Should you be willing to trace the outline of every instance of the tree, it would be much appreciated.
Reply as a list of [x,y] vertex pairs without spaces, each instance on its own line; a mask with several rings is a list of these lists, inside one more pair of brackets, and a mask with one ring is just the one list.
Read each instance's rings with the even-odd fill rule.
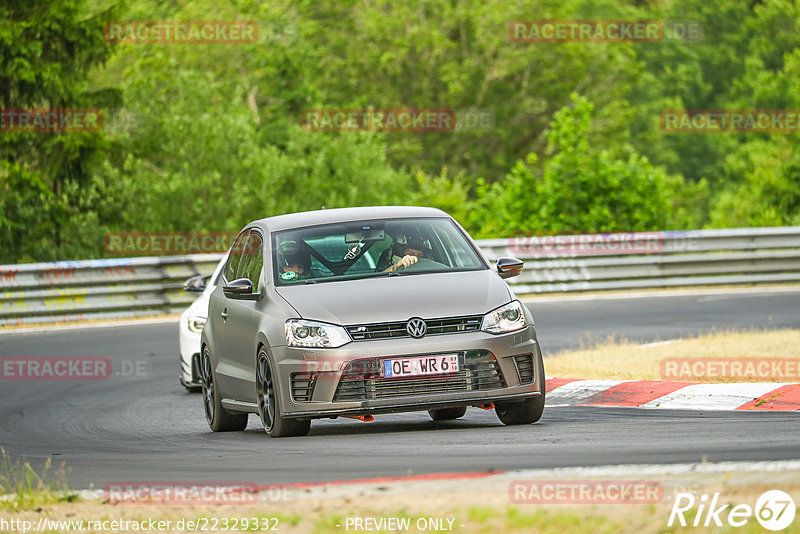
[[[0,224],[5,230],[0,235],[0,261],[42,260],[80,254],[80,234],[95,217],[94,208],[101,201],[90,171],[91,163],[108,148],[102,131],[56,132],[17,132],[7,120],[0,139],[0,202],[3,208]],[[10,0],[0,5],[0,86],[0,107],[5,110],[98,108],[115,100],[115,91],[91,92],[87,82],[89,70],[107,60],[111,51],[103,36],[104,23],[113,16],[113,10],[89,14],[84,0]]]
[[593,107],[586,98],[572,95],[572,106],[562,108],[552,120],[548,137],[548,158],[541,163],[535,153],[528,155],[527,163],[519,161],[504,181],[493,184],[483,183],[479,188],[477,205],[469,224],[481,235],[490,236],[520,234],[529,235],[545,232],[600,232],[657,230],[684,225],[686,214],[674,203],[684,185],[681,177],[667,175],[664,170],[653,166],[644,158],[628,147],[621,151],[625,156],[614,156],[618,151],[592,149],[587,136]]
[[738,150],[727,158],[724,175],[732,178],[716,196],[710,215],[709,227],[738,227],[800,225],[800,146],[788,140],[786,134],[776,134],[769,140],[754,140],[740,146]]

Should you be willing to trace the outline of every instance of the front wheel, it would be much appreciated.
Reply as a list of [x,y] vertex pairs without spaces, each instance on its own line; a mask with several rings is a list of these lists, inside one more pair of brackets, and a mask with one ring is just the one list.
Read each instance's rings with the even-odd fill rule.
[[541,388],[539,396],[530,398],[520,402],[495,403],[495,410],[498,417],[503,424],[508,425],[518,425],[531,424],[536,422],[542,417],[545,405],[546,387],[545,382],[543,361],[540,357],[537,371],[541,379]]
[[228,412],[221,404],[219,392],[217,391],[215,378],[211,361],[210,353],[207,347],[203,350],[202,365],[202,392],[205,415],[208,423],[212,431],[216,432],[231,431],[241,431],[246,428],[248,421],[248,414],[238,414]]
[[262,349],[258,356],[256,374],[257,400],[258,410],[261,421],[266,433],[272,437],[304,436],[310,431],[311,420],[300,420],[285,418],[280,413],[279,395],[275,387],[275,379],[266,352]]

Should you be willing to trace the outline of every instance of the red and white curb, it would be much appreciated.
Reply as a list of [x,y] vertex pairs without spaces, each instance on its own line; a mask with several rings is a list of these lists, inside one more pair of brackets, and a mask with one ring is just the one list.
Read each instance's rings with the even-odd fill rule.
[[547,407],[585,405],[694,410],[746,410],[769,411],[800,411],[800,384],[790,383],[701,383],[661,381],[585,380],[561,378],[547,378]]

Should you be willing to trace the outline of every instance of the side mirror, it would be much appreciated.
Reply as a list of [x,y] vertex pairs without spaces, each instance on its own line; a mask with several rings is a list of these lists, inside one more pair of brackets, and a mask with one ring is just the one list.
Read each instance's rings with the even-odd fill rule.
[[501,278],[506,279],[519,275],[522,271],[524,266],[524,261],[514,258],[506,257],[501,257],[497,259],[497,271]]
[[205,275],[196,275],[189,278],[185,281],[183,286],[183,290],[189,292],[201,292],[205,290],[207,286],[207,281],[209,277]]
[[262,294],[258,293],[253,293],[253,286],[251,281],[246,278],[241,278],[232,281],[223,287],[223,292],[226,297],[234,299],[258,300]]

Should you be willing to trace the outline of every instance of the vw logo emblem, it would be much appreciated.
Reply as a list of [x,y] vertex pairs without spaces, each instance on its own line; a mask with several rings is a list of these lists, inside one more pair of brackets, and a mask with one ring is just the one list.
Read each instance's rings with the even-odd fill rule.
[[407,322],[406,329],[409,335],[415,338],[421,338],[426,334],[427,328],[425,321],[420,318],[412,318]]

